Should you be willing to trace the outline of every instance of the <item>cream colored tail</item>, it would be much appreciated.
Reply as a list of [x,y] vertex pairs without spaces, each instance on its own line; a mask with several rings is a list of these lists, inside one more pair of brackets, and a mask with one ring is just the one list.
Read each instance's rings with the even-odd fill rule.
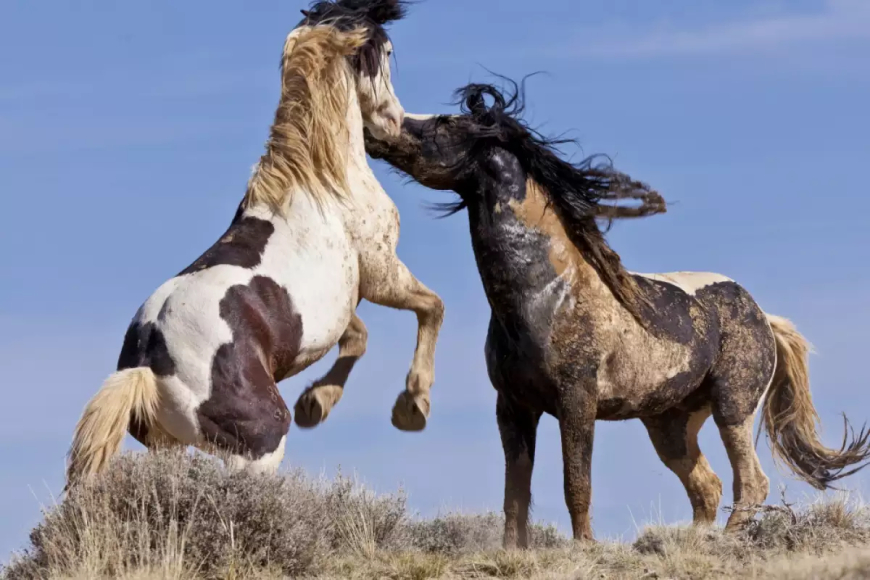
[[81,480],[104,470],[112,457],[118,453],[132,416],[148,427],[153,426],[159,399],[155,376],[149,367],[140,367],[119,371],[109,376],[95,396],[89,401],[76,427],[69,455],[69,463],[67,471],[67,489]]
[[761,421],[762,428],[766,430],[774,457],[782,460],[802,479],[818,489],[830,488],[832,482],[852,474],[865,466],[870,458],[870,432],[863,429],[849,437],[850,427],[844,416],[847,429],[840,449],[827,448],[820,440],[817,430],[819,419],[810,394],[808,360],[810,346],[806,340],[787,319],[767,314],[776,341],[777,362],[773,380],[764,403]]

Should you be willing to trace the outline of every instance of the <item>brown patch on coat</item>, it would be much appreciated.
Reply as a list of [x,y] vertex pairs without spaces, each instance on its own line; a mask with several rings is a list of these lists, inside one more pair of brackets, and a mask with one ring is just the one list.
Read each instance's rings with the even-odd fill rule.
[[550,240],[549,259],[557,275],[561,276],[572,267],[584,262],[579,251],[570,239],[563,225],[540,186],[534,180],[528,179],[526,183],[526,193],[522,202],[511,198],[509,205],[518,220],[530,229],[533,229],[547,236]]
[[[232,265],[248,269],[252,269],[260,264],[263,252],[271,236],[274,232],[274,225],[269,221],[251,217],[236,218],[225,234],[199,258],[181,272],[179,276],[196,272],[220,265]],[[165,310],[161,310],[161,320]]]
[[220,303],[220,314],[232,330],[234,340],[219,347],[213,360],[211,375],[212,388],[210,396],[197,410],[203,435],[207,441],[236,453],[249,455],[256,458],[275,450],[290,426],[291,415],[276,386],[276,381],[287,375],[299,353],[302,335],[302,322],[286,290],[269,277],[255,276],[248,285],[237,285],[229,288]]
[[159,327],[152,322],[142,323],[134,321],[127,329],[117,365],[117,371],[139,367],[149,367],[157,377],[165,377],[175,375],[176,365],[169,352],[165,337]]
[[631,314],[637,324],[645,327],[648,323],[647,314],[651,307],[644,293],[639,289],[635,279],[622,265],[619,255],[608,245],[592,216],[582,223],[569,223],[569,232],[549,197],[549,193],[533,179],[527,178],[526,183],[526,195],[522,202],[511,200],[510,205],[518,219],[528,227],[547,235],[550,239],[549,259],[559,277],[567,272],[600,282],[620,305]]

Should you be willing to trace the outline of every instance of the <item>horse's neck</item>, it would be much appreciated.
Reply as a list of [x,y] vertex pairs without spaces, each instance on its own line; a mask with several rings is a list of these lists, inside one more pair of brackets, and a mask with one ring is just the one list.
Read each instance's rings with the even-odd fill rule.
[[[330,230],[334,236],[341,230],[355,239],[370,238],[387,224],[395,221],[390,212],[395,206],[375,177],[367,161],[364,142],[362,113],[354,90],[348,100],[346,127],[348,132],[347,149],[344,156],[347,188],[342,199],[330,197],[318,202],[306,191],[294,191],[289,197],[290,205],[282,215],[264,206],[249,208],[244,215],[275,222],[276,231],[299,240],[301,235],[317,239],[323,232],[313,231],[312,224],[318,224],[317,230]],[[383,214],[388,217],[380,219]]]
[[373,187],[381,189],[369,164],[365,149],[364,134],[364,125],[358,97],[352,90],[349,98],[346,124],[348,132],[348,151],[346,157],[347,163],[346,174],[350,190],[347,194],[351,197],[366,196]]
[[291,192],[287,197],[289,205],[285,210],[286,217],[277,214],[264,205],[249,208],[246,214],[262,218],[267,215],[272,219],[293,221],[293,215],[298,213],[326,216],[346,216],[348,207],[352,208],[359,205],[359,201],[366,202],[363,198],[370,197],[374,192],[383,191],[367,162],[363,131],[363,121],[359,103],[355,90],[351,90],[348,99],[348,104],[344,128],[348,134],[346,145],[347,149],[342,156],[345,166],[345,173],[348,190],[343,193],[341,200],[328,198],[316,203],[310,192],[303,189]]
[[579,249],[571,242],[558,216],[549,204],[537,205],[528,200],[504,205],[482,217],[474,210],[470,211],[473,246],[485,292],[494,311],[499,318],[548,319],[566,300],[599,303],[616,300],[613,295]]
[[357,98],[354,94],[349,100],[347,127],[349,132],[346,173],[348,188],[345,203],[339,205],[345,230],[357,243],[368,244],[368,240],[376,238],[382,239],[387,231],[395,228],[397,212],[395,205],[375,176],[369,164],[365,149],[363,129],[364,123]]

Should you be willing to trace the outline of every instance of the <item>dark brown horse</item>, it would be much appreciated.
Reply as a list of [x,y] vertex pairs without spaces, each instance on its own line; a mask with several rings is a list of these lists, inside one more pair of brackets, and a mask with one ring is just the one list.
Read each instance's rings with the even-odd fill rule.
[[[507,99],[491,85],[470,85],[457,92],[464,114],[452,116],[406,116],[400,140],[385,142],[367,138],[367,151],[431,188],[456,191],[460,199],[449,211],[468,210],[473,248],[492,313],[486,344],[486,360],[490,378],[498,394],[496,413],[506,460],[504,546],[528,545],[527,524],[537,425],[543,412],[559,419],[563,455],[565,493],[575,539],[590,539],[591,462],[595,420],[642,419],[661,460],[682,480],[692,504],[695,523],[713,523],[723,488],[699,448],[697,434],[712,414],[733,467],[735,508],[726,525],[732,530],[752,517],[753,507],[765,501],[770,487],[753,446],[752,424],[763,397],[762,420],[774,453],[800,477],[820,489],[864,466],[870,452],[864,430],[837,451],[820,443],[808,381],[806,341],[787,320],[764,313],[744,288],[723,276],[708,273],[634,274],[625,271],[617,254],[608,246],[596,221],[663,213],[666,205],[656,193],[590,158],[576,165],[562,160],[555,151],[559,141],[547,140],[521,122],[522,90]],[[617,200],[640,199],[633,207]]]

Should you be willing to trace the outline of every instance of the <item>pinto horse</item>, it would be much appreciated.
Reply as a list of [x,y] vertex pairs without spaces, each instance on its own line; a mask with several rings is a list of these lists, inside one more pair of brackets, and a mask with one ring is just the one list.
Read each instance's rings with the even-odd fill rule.
[[395,254],[399,232],[399,213],[368,167],[364,146],[364,127],[381,138],[399,134],[404,113],[390,81],[391,44],[383,26],[404,16],[402,0],[344,0],[316,2],[287,38],[283,51],[281,97],[265,152],[250,179],[242,202],[227,232],[193,264],[158,288],[138,311],[126,334],[116,371],[88,404],[74,434],[68,469],[68,484],[102,470],[120,447],[126,430],[147,447],[177,444],[230,452],[232,466],[274,471],[282,460],[291,415],[275,384],[309,366],[339,343],[339,357],[332,368],[301,395],[295,407],[297,425],[310,428],[324,420],[341,396],[350,371],[367,346],[366,327],[354,312],[360,300],[416,312],[419,326],[417,346],[406,384],[393,409],[392,423],[402,430],[420,430],[425,426],[433,380],[434,349],[443,316],[443,302],[414,277]]
[[366,149],[426,187],[457,192],[460,201],[447,205],[450,212],[468,209],[473,249],[491,312],[485,352],[489,377],[498,394],[496,414],[506,460],[504,547],[528,546],[527,526],[537,425],[543,412],[559,420],[564,466],[564,488],[575,539],[590,539],[591,463],[595,420],[641,419],[660,458],[681,480],[689,496],[696,524],[713,523],[723,488],[698,446],[698,431],[712,414],[723,441],[734,472],[733,490],[735,506],[726,527],[733,530],[751,518],[755,507],[766,499],[770,487],[753,446],[752,424],[763,397],[762,420],[774,453],[800,477],[820,489],[866,465],[869,438],[864,430],[838,450],[828,449],[819,440],[808,380],[807,343],[788,320],[765,314],[745,289],[722,275],[705,273],[631,274],[605,240],[596,220],[644,216],[666,211],[659,194],[591,158],[574,165],[557,156],[558,140],[548,140],[521,121],[523,91],[516,88],[508,99],[490,85],[470,85],[458,91],[462,115],[422,116],[406,115],[401,138],[384,141],[367,134]]

